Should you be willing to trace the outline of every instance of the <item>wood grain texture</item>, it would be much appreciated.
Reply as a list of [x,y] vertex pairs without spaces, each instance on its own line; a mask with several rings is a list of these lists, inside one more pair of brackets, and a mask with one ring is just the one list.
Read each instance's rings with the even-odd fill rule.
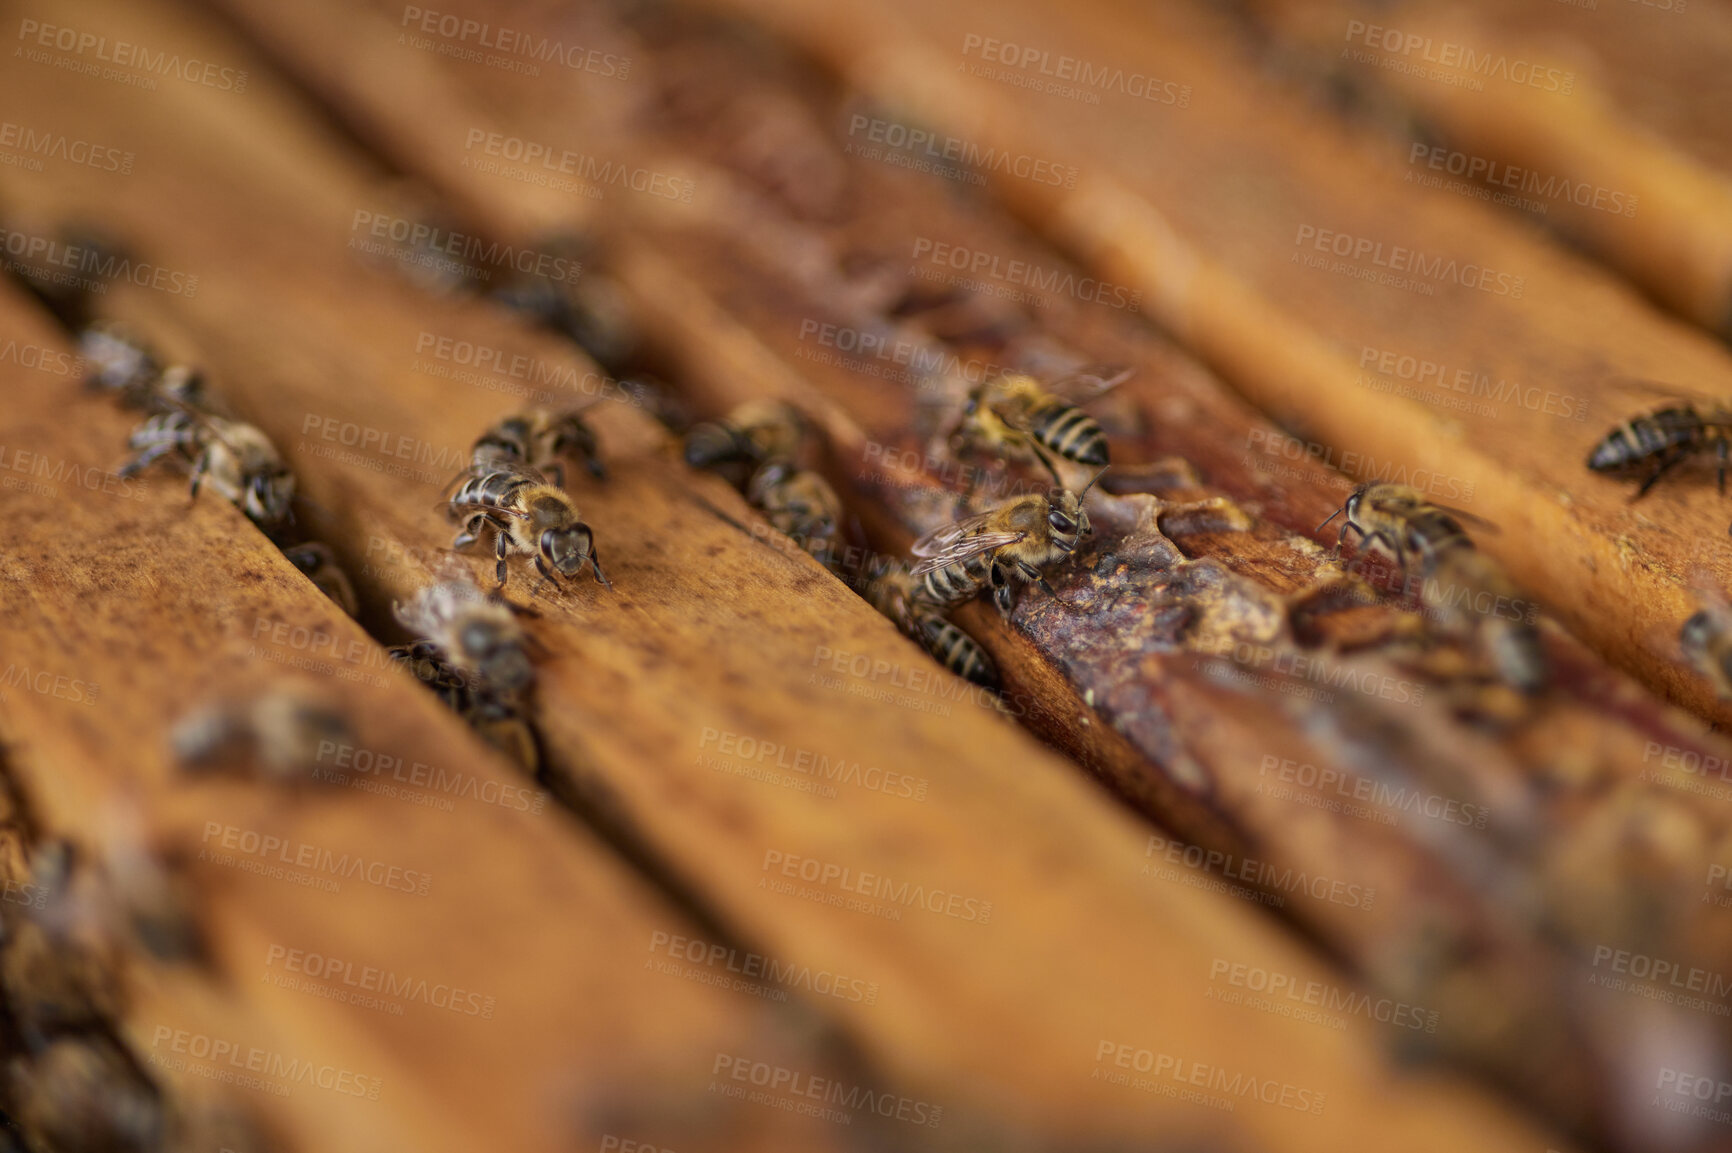
[[[543,645],[538,714],[556,770],[607,791],[609,805],[731,928],[769,952],[866,975],[883,989],[874,1006],[825,1002],[826,1013],[904,1093],[945,1107],[935,1143],[993,1140],[1019,1126],[1028,1145],[1160,1138],[1293,1149],[1331,1149],[1371,1131],[1411,1148],[1526,1147],[1541,1139],[1529,1126],[1448,1076],[1391,1070],[1367,1035],[1253,1017],[1204,995],[1216,956],[1250,956],[1313,980],[1340,981],[1282,934],[1212,893],[1146,881],[1147,831],[994,712],[958,706],[946,718],[812,681],[819,650],[842,651],[893,667],[924,658],[811,561],[756,543],[714,512],[744,523],[750,515],[717,483],[683,475],[641,416],[611,405],[596,416],[614,479],[577,490],[619,591],[584,588],[544,597],[531,628]],[[308,519],[355,561],[374,609],[425,579],[419,560],[450,539],[431,503],[434,490],[322,456],[301,428],[308,414],[372,426],[426,445],[462,445],[511,403],[481,390],[435,386],[413,364],[420,332],[520,351],[533,361],[583,368],[577,355],[476,306],[432,300],[348,261],[349,211],[263,179],[261,131],[236,124],[213,161],[118,103],[84,110],[170,157],[187,213],[176,219],[38,184],[31,206],[38,213],[102,210],[128,238],[162,258],[208,270],[194,299],[115,291],[112,310],[154,331],[179,328],[245,413],[280,439],[319,506]],[[1263,1079],[1315,1072],[1327,1101],[1319,1116],[1259,1101],[1225,1113],[1096,1077],[1105,1041]],[[720,744],[710,730],[918,777],[928,786],[924,801],[842,781],[834,798],[745,780],[699,760]],[[839,870],[889,879],[894,891],[928,894],[877,918],[844,906]],[[788,858],[815,863],[816,901],[775,889]],[[293,159],[309,181],[338,160],[311,147]],[[257,218],[270,218],[281,251],[245,239]],[[901,1146],[921,1137],[900,1122],[885,1122]],[[211,134],[225,131],[189,105],[185,114]],[[304,18],[314,9],[252,15]]]
[[[43,822],[99,856],[116,820],[134,814],[158,849],[186,862],[213,951],[209,969],[138,962],[136,1004],[123,1025],[148,1072],[196,1092],[230,1077],[253,1077],[233,1090],[280,1133],[284,1148],[460,1148],[500,1140],[518,1148],[560,1148],[599,1125],[648,1119],[615,1112],[610,1083],[669,1084],[713,1125],[666,1131],[687,1144],[811,1147],[823,1130],[710,1098],[691,1082],[745,1035],[797,1055],[803,1046],[778,1028],[769,1008],[644,968],[655,932],[693,934],[688,921],[384,659],[380,647],[307,582],[235,509],[209,494],[191,502],[180,477],[115,478],[129,418],[69,378],[6,364],[8,474],[6,522],[5,651],[9,668],[29,672],[1,701],[9,760]],[[302,787],[190,775],[173,762],[167,731],[190,711],[212,701],[241,700],[287,682],[343,707],[354,724],[351,748],[335,747],[317,765],[341,779]],[[5,339],[71,357],[62,338],[9,293],[4,300]]]
[[[1590,1099],[1560,1071],[1596,1045],[1563,1040],[1549,1048],[1537,1038],[1578,1013],[1517,995],[1553,964],[1566,1000],[1595,1001],[1588,978],[1513,928],[1539,892],[1585,964],[1609,934],[1657,948],[1647,858],[1585,851],[1578,844],[1668,813],[1688,823],[1720,821],[1715,804],[1692,808],[1671,790],[1643,783],[1646,740],[1699,740],[1560,639],[1556,652],[1568,696],[1501,751],[1400,706],[1343,722],[1323,707],[1246,705],[1241,714],[1191,655],[1147,656],[1135,675],[1075,652],[1077,638],[1058,613],[1024,613],[1017,622],[1035,648],[990,624],[985,612],[968,617],[1016,678],[1017,699],[1035,702],[1034,726],[1108,775],[1167,823],[1220,851],[1244,854],[1246,845],[1320,874],[1394,880],[1400,898],[1369,917],[1320,902],[1293,910],[1363,966],[1399,987],[1442,934],[1473,941],[1475,980],[1507,988],[1498,996],[1437,970],[1426,982],[1422,1000],[1459,995],[1449,1006],[1478,1051],[1552,1085],[1535,1090],[1566,1114]],[[981,227],[982,207],[929,192],[922,179],[811,146],[812,127],[783,130],[776,170],[845,176],[774,188],[773,206],[759,192],[765,168],[703,136],[654,142],[655,124],[614,135],[649,141],[647,155],[698,152],[730,169],[701,172],[695,207],[631,215],[656,234],[656,244],[628,243],[617,233],[608,267],[625,284],[653,341],[704,394],[710,412],[751,396],[784,395],[813,410],[831,438],[836,478],[864,498],[863,518],[878,517],[883,547],[900,547],[951,507],[914,477],[868,466],[867,447],[919,458],[925,447],[907,435],[912,416],[892,366],[834,354],[812,331],[881,334],[912,343],[918,338],[872,308],[848,308],[850,287],[824,267],[906,268],[910,241],[935,237],[960,250],[1038,266],[1056,259],[1006,232]],[[1168,450],[1205,463],[1209,482],[1173,485],[1171,517],[1182,522],[1184,506],[1232,500],[1270,509],[1287,528],[1311,531],[1345,487],[1306,460],[1277,486],[1257,469],[1252,449],[1272,436],[1173,353],[1067,302],[1046,300],[1049,321],[1019,335],[1025,346],[1088,334],[1092,358],[1143,364],[1148,387],[1128,386],[1120,447],[1153,464]],[[1410,830],[1377,837],[1348,813],[1331,818],[1260,798],[1272,748],[1308,764],[1373,765],[1435,781],[1473,780],[1474,797],[1503,811],[1506,843],[1525,847],[1495,867],[1473,858],[1499,839],[1463,853]],[[1317,574],[1310,547],[1264,531],[1192,529],[1174,535],[1190,558],[1210,557],[1294,593]],[[528,108],[514,122],[539,141],[610,139],[608,124],[557,123]],[[1693,956],[1716,956],[1717,917],[1677,904]],[[778,124],[801,116],[736,77],[716,83]],[[1294,717],[1304,729],[1335,734],[1323,743],[1273,734],[1270,711]],[[668,51],[683,67],[680,85],[704,94],[699,53]],[[1532,1013],[1492,1025],[1472,1007],[1520,1001]],[[1464,760],[1447,770],[1431,749],[1459,745]],[[1070,606],[1098,605],[1084,586],[1060,591]],[[1594,730],[1562,759],[1550,740]],[[1566,773],[1576,788],[1565,798],[1541,801]],[[1703,869],[1677,860],[1679,892]],[[1133,600],[1117,633],[1138,635]],[[1629,1065],[1615,1075],[1640,1084],[1650,1071]],[[948,350],[986,362],[1000,349]],[[852,117],[817,113],[817,134],[827,118],[840,130]],[[1620,1067],[1619,1045],[1608,1041],[1601,1060]],[[1473,891],[1446,895],[1445,875]],[[1099,712],[1075,699],[1086,686]],[[1632,914],[1612,929],[1613,907]]]

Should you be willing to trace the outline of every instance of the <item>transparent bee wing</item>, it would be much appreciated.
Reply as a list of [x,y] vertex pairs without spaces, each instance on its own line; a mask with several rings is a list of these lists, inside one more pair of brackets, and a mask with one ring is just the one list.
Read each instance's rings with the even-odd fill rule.
[[933,530],[915,541],[910,551],[914,556],[923,557],[935,555],[944,550],[963,537],[978,533],[989,523],[994,513],[989,511],[968,517]]
[[1046,387],[1047,391],[1073,404],[1083,404],[1100,396],[1130,379],[1136,372],[1135,366],[1111,365],[1099,365],[1082,369],[1060,378]]
[[917,578],[937,569],[964,561],[973,556],[1012,544],[1023,539],[1028,534],[1021,532],[978,532],[992,514],[983,514],[935,531],[917,541],[913,547],[914,555],[924,558],[911,571],[911,576]]
[[[1451,517],[1491,533],[1501,533],[1501,528],[1496,523],[1478,515],[1456,507],[1425,501],[1423,507],[1435,509]],[[1400,513],[1412,510],[1415,506],[1405,501],[1377,499],[1373,497],[1375,505],[1387,511],[1392,510]]]

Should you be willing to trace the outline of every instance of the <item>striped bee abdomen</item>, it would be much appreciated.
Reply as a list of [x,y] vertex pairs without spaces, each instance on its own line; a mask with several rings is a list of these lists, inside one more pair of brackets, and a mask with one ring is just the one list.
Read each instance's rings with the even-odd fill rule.
[[949,606],[972,598],[986,585],[993,560],[989,554],[981,553],[970,556],[959,562],[941,566],[923,575],[921,588],[927,599],[940,606]]
[[991,688],[996,687],[998,682],[997,672],[990,659],[978,643],[964,631],[948,621],[936,616],[929,616],[921,622],[921,638],[929,653],[952,673],[973,683]]
[[1693,407],[1682,406],[1661,410],[1629,420],[1615,428],[1593,447],[1586,465],[1595,472],[1616,472],[1648,465],[1657,457],[1699,445],[1706,435],[1706,423]]
[[1062,458],[1087,465],[1104,466],[1110,461],[1106,436],[1097,421],[1079,408],[1059,401],[1049,401],[1033,414],[1031,431],[1039,443]]

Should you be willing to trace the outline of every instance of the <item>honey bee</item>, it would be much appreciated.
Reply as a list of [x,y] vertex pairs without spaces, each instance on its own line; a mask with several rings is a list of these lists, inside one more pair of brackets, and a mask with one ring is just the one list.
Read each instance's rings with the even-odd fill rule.
[[469,469],[464,482],[446,506],[450,519],[464,527],[452,544],[458,551],[474,545],[486,529],[495,533],[498,587],[503,588],[508,576],[507,556],[516,553],[532,556],[542,579],[556,582],[556,575],[574,579],[587,561],[597,582],[612,588],[600,567],[591,529],[579,519],[577,507],[561,489],[547,483],[542,473],[528,466],[500,464]]
[[515,695],[527,689],[533,680],[533,670],[526,651],[527,639],[508,606],[498,599],[487,598],[471,579],[450,579],[422,588],[408,605],[394,605],[394,613],[399,622],[417,633],[474,686],[484,686],[504,695]]
[[479,438],[473,448],[473,467],[490,469],[502,465],[525,466],[549,473],[557,485],[564,486],[562,455],[570,452],[580,457],[591,474],[600,481],[606,477],[596,436],[577,411],[555,413],[544,409],[533,409],[502,419]]
[[756,469],[747,486],[746,495],[749,502],[765,514],[772,526],[785,535],[800,541],[827,540],[834,535],[841,518],[840,501],[831,486],[818,473],[798,468],[787,460],[771,460]]
[[79,331],[77,344],[79,355],[88,363],[86,382],[92,388],[116,393],[128,407],[143,407],[139,400],[150,393],[162,371],[157,359],[141,337],[117,322],[95,322]]
[[302,572],[322,592],[348,615],[354,617],[358,612],[358,600],[353,586],[346,574],[338,565],[330,548],[321,542],[306,542],[284,550],[284,556]]
[[39,845],[32,856],[27,889],[30,899],[21,916],[8,919],[4,943],[0,950],[0,977],[11,1016],[27,1043],[37,1047],[59,1032],[93,1028],[119,1011],[123,992],[115,975],[118,946],[102,916],[94,877],[74,848],[66,841],[52,840]]
[[1689,459],[1712,453],[1717,465],[1718,492],[1725,494],[1728,467],[1732,459],[1732,410],[1717,401],[1703,404],[1679,403],[1630,419],[1610,431],[1594,446],[1585,464],[1591,471],[1620,477],[1647,472],[1632,500],[1642,497],[1666,474]]
[[440,650],[427,642],[412,644],[389,649],[389,656],[435,693],[445,705],[465,721],[489,744],[503,752],[531,773],[538,771],[540,761],[538,744],[533,729],[516,704],[477,684],[445,660]]
[[971,390],[950,440],[953,452],[980,453],[1017,463],[1040,463],[1062,488],[1054,458],[1103,469],[1111,460],[1105,434],[1098,422],[1078,407],[1078,403],[1124,382],[1135,370],[1128,368],[1102,368],[1075,373],[1046,388],[1028,375],[1009,373],[989,378]]
[[1362,545],[1368,542],[1382,545],[1403,567],[1416,563],[1422,568],[1434,562],[1436,557],[1449,549],[1474,547],[1457,518],[1468,515],[1432,504],[1421,490],[1408,486],[1384,483],[1367,483],[1355,488],[1340,508],[1317,527],[1319,532],[1338,516],[1344,518],[1336,547],[1344,545],[1349,531],[1359,533]]
[[793,459],[805,437],[805,419],[791,404],[775,400],[754,400],[736,407],[723,420],[696,424],[685,434],[684,455],[688,464],[697,468],[711,468],[731,464],[759,465],[767,461]]
[[151,417],[133,431],[127,445],[138,454],[119,469],[119,476],[132,476],[164,456],[172,454],[191,467],[191,492],[195,498],[206,478],[218,493],[238,506],[254,522],[269,532],[290,518],[295,485],[294,478],[265,434],[253,425],[199,412],[191,406],[181,404]]
[[1360,534],[1361,543],[1379,544],[1391,553],[1403,570],[1421,577],[1419,599],[1427,617],[1444,633],[1478,638],[1502,680],[1525,693],[1539,692],[1547,680],[1547,664],[1539,635],[1523,609],[1523,598],[1499,567],[1476,550],[1459,519],[1479,519],[1431,503],[1422,491],[1405,485],[1375,483],[1358,486],[1340,509],[1317,527],[1319,532],[1338,516],[1344,517],[1337,548],[1344,543],[1349,530]]
[[942,616],[937,607],[926,600],[921,591],[921,585],[903,561],[886,559],[873,567],[863,584],[862,594],[875,609],[898,625],[903,633],[920,644],[951,673],[990,689],[998,686],[997,670],[985,650],[968,634]]
[[1074,553],[1082,536],[1093,531],[1081,502],[1098,475],[1079,493],[1060,488],[1048,494],[1030,494],[1014,499],[994,509],[935,530],[914,543],[912,553],[921,559],[910,574],[921,580],[920,595],[935,605],[946,607],[967,600],[989,586],[999,612],[1008,615],[1013,605],[1011,579],[1036,584],[1050,595],[1056,595],[1040,570]]
[[266,776],[284,780],[311,774],[320,762],[320,749],[354,743],[354,734],[345,712],[321,693],[291,682],[278,686],[249,699],[218,701],[199,706],[184,716],[170,732],[170,745],[178,762],[186,769],[197,771],[262,769]]
[[1732,699],[1732,610],[1721,597],[1715,595],[1708,598],[1708,603],[1685,621],[1679,633],[1679,645],[1685,657],[1695,669],[1710,681],[1721,700]]
[[164,1107],[157,1091],[115,1042],[98,1033],[57,1038],[38,1054],[11,1062],[8,1100],[18,1102],[16,1118],[32,1149],[113,1151],[117,1153],[145,1153],[162,1148],[165,1126]]

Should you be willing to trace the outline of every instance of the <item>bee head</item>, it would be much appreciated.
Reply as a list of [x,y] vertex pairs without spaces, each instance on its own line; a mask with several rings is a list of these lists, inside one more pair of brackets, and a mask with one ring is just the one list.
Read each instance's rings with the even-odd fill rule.
[[1687,650],[1698,652],[1705,650],[1715,631],[1715,623],[1712,615],[1707,609],[1698,611],[1685,621],[1680,633],[1680,643]]
[[1074,550],[1080,536],[1092,532],[1088,517],[1077,494],[1066,490],[1056,490],[1049,498],[1047,521],[1055,545],[1067,552]]
[[574,577],[578,574],[591,552],[592,534],[586,525],[578,524],[564,528],[549,528],[541,534],[539,545],[541,555],[563,576]]
[[274,525],[290,518],[295,485],[293,475],[285,470],[279,472],[254,474],[247,486],[243,499],[243,510],[250,519],[262,525]]

